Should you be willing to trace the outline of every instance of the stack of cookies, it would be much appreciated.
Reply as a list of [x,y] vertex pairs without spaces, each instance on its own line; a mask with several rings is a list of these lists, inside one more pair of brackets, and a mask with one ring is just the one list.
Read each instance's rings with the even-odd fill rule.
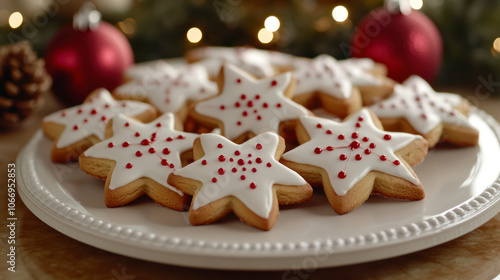
[[337,214],[346,214],[360,206],[373,194],[411,201],[424,199],[424,187],[412,168],[422,162],[431,148],[445,141],[461,148],[478,145],[478,132],[468,120],[469,105],[460,95],[436,92],[422,79],[414,75],[400,85],[386,77],[385,67],[368,59],[349,59],[339,61],[327,54],[310,59],[277,52],[245,47],[205,47],[187,52],[185,60],[174,63],[164,60],[136,64],[125,73],[126,82],[111,93],[103,89],[94,91],[83,104],[56,112],[44,118],[42,127],[46,135],[54,140],[51,155],[53,162],[68,162],[78,159],[83,171],[105,181],[105,202],[108,207],[123,206],[145,194],[158,204],[177,211],[188,210],[191,223],[197,225],[212,223],[233,212],[241,221],[262,230],[270,230],[276,222],[280,205],[303,203],[311,198],[314,188],[323,188],[326,199]]

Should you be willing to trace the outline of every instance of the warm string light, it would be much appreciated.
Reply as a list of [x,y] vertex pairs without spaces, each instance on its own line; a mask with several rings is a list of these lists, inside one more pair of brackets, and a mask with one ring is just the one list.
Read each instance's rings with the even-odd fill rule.
[[116,24],[119,29],[127,36],[129,37],[133,37],[136,33],[137,26],[136,21],[132,18],[128,18],[124,20],[119,22]]
[[198,43],[202,38],[202,32],[200,29],[196,27],[193,27],[188,30],[186,35],[189,42],[194,43]]
[[500,37],[498,37],[494,40],[493,45],[493,50],[498,53],[500,53]]
[[412,9],[418,10],[422,8],[423,4],[423,0],[410,0],[410,5]]
[[335,7],[334,8],[332,11],[332,16],[335,21],[340,22],[344,22],[348,17],[348,11],[344,6],[340,5]]
[[14,29],[18,28],[23,22],[23,17],[21,13],[19,12],[15,12],[11,14],[8,21],[9,22],[9,26]]

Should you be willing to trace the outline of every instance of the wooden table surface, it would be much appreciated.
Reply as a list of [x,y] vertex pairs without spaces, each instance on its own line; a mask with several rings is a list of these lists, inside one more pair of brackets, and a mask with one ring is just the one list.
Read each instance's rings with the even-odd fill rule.
[[[45,115],[61,108],[49,94],[45,99],[45,105],[39,110],[34,118],[18,130],[0,132],[0,166],[3,170],[0,173],[2,188],[0,192],[2,229],[0,234],[1,238],[0,279],[143,279],[312,279],[487,279],[493,279],[500,274],[500,214],[476,229],[456,239],[428,249],[402,256],[383,260],[346,266],[288,273],[284,271],[255,271],[247,272],[198,269],[159,264],[135,259],[107,252],[79,242],[62,234],[48,226],[31,213],[17,196],[16,207],[17,226],[16,231],[16,272],[7,271],[7,240],[9,233],[7,229],[7,164],[14,163],[18,153],[40,126],[40,119]],[[467,95],[473,104],[493,115],[496,119],[500,121],[500,100],[477,90],[475,94]]]

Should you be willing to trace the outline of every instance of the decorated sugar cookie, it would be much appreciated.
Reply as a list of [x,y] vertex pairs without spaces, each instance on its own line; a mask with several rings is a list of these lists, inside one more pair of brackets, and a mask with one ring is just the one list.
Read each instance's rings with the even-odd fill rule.
[[387,68],[384,64],[378,63],[373,60],[369,58],[355,58],[353,57],[351,58],[339,60],[339,64],[340,63],[342,67],[349,68],[354,68],[362,70],[371,74],[375,76],[386,77],[387,75]]
[[175,68],[167,64],[157,65],[158,69],[150,74],[145,76],[140,79],[130,81],[122,85],[115,89],[114,93],[117,98],[138,100],[147,102],[153,105],[161,112],[171,112],[176,113],[177,117],[183,121],[187,115],[187,108],[191,102],[209,97],[217,93],[218,91],[216,83],[210,80],[207,72],[205,68],[199,65],[192,65],[184,67]]
[[426,81],[417,76],[412,76],[405,81],[403,85],[397,85],[393,95],[389,98],[371,106],[373,111],[380,119],[385,129],[393,131],[401,131],[421,135],[429,142],[429,146],[432,147],[437,144],[439,140],[461,146],[476,146],[478,143],[479,132],[473,127],[468,118],[469,106],[468,102],[459,95],[448,93],[436,93]]
[[362,105],[362,101],[358,89],[353,86],[345,72],[332,57],[325,55],[321,55],[313,59],[296,64],[296,69],[292,72],[296,82],[296,86],[294,92],[293,100],[311,109],[315,107],[318,100],[325,110],[342,118],[361,109]]
[[114,118],[107,129],[107,139],[91,147],[80,156],[80,168],[87,173],[98,178],[105,179],[105,202],[107,207],[115,207],[124,205],[145,194],[152,198],[156,203],[179,211],[183,210],[186,203],[190,199],[185,194],[167,183],[168,175],[175,170],[182,168],[183,160],[186,165],[189,156],[186,152],[192,149],[193,140],[199,135],[180,131],[174,129],[174,114],[166,113],[150,123],[142,123],[121,114]]
[[42,128],[45,134],[54,141],[51,152],[51,160],[55,162],[64,162],[76,160],[83,151],[94,144],[99,142],[104,139],[105,129],[107,122],[118,113],[122,113],[131,116],[142,121],[149,121],[155,118],[156,114],[156,110],[150,105],[142,102],[132,101],[116,101],[106,89],[98,89],[89,95],[83,104],[58,111],[47,116],[43,119]]
[[170,175],[168,182],[177,188],[193,196],[189,214],[190,221],[194,225],[198,225],[211,223],[233,212],[245,223],[263,230],[268,230],[272,228],[279,213],[278,204],[289,204],[303,202],[309,200],[312,194],[312,189],[302,177],[292,170],[282,165],[279,161],[285,147],[283,139],[273,132],[266,132],[255,137],[240,145],[236,144],[224,137],[214,134],[204,134],[195,140],[193,149],[195,162],[181,169],[175,171]]
[[[312,62],[304,59],[296,60],[295,59],[294,66],[295,71],[303,71],[310,65],[320,61],[324,64],[330,65],[327,67],[333,69],[336,77],[338,72],[343,72],[340,80],[349,82],[358,90],[362,100],[363,105],[369,105],[388,96],[392,93],[395,82],[384,76],[376,76],[364,69],[366,63],[353,61],[350,60],[338,61],[330,55],[322,54],[315,58],[314,58]],[[318,66],[316,72],[324,73],[326,69],[321,69]]]
[[219,95],[193,104],[190,111],[190,116],[196,121],[205,125],[220,128],[222,135],[236,142],[240,143],[262,132],[273,131],[283,134],[287,128],[294,127],[299,117],[310,114],[308,110],[288,98],[292,94],[292,73],[286,73],[273,77],[258,80],[242,70],[228,63],[224,68],[219,86],[221,91]]
[[259,78],[267,77],[275,75],[276,71],[270,62],[267,55],[259,50],[249,47],[203,47],[188,51],[186,54],[186,59],[190,62],[196,62],[206,67],[213,79],[217,78],[223,65],[228,63],[233,64]]
[[298,139],[301,145],[283,155],[282,163],[301,174],[311,185],[322,185],[330,204],[337,213],[344,214],[353,210],[365,202],[372,193],[380,194],[384,196],[409,200],[419,200],[424,198],[424,191],[418,178],[411,168],[423,160],[427,152],[427,143],[421,136],[404,133],[392,133],[383,131],[377,118],[366,108],[357,113],[352,115],[342,123],[316,117],[302,117],[297,128]]

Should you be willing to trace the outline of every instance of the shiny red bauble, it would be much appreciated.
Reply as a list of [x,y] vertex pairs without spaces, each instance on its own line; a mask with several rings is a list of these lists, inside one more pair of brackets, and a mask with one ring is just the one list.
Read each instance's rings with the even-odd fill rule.
[[130,44],[124,35],[112,25],[101,21],[95,30],[89,29],[82,31],[73,28],[73,26],[68,26],[60,30],[52,39],[46,49],[45,53],[46,69],[53,79],[53,91],[57,97],[67,105],[73,105],[81,103],[94,89],[102,87],[112,90],[123,82],[123,73],[126,68],[133,64],[134,58]]
[[351,56],[356,57],[367,57],[386,65],[388,69],[388,77],[400,82],[414,74],[418,75],[430,82],[435,78],[441,65],[442,59],[443,45],[442,38],[438,30],[432,21],[421,12],[414,10],[410,13],[406,15],[400,12],[392,13],[385,8],[381,8],[373,11],[363,19],[357,28],[351,42]]

